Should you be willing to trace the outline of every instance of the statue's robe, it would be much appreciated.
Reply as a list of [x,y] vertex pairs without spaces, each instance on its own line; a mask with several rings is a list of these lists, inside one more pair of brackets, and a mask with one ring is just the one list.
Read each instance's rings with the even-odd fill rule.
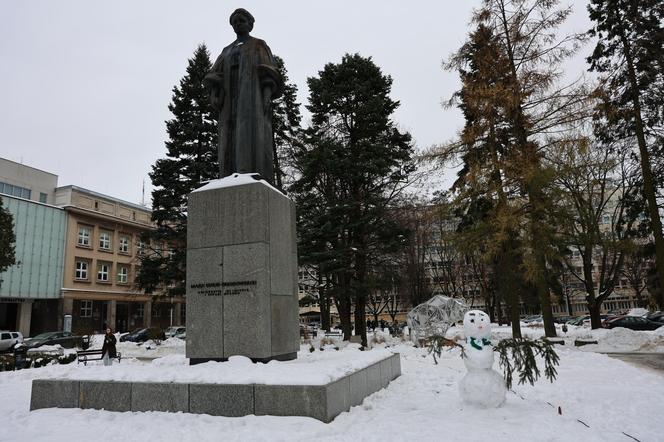
[[204,81],[209,92],[211,103],[219,112],[219,157],[221,178],[237,173],[259,173],[263,179],[273,183],[273,137],[271,115],[271,109],[266,113],[264,107],[263,93],[266,87],[270,87],[271,99],[279,98],[283,91],[283,82],[278,72],[274,58],[267,44],[262,40],[250,37],[244,42],[236,41],[223,49]]

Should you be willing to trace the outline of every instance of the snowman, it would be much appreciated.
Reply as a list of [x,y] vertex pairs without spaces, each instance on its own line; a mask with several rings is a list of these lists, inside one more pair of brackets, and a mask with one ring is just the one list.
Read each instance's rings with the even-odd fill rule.
[[460,380],[459,387],[460,395],[464,403],[483,408],[495,408],[500,406],[505,402],[506,388],[503,377],[493,369],[494,357],[494,351],[490,340],[491,334],[490,320],[487,314],[479,310],[470,310],[465,314],[463,322],[466,341],[464,348],[464,362],[468,373]]

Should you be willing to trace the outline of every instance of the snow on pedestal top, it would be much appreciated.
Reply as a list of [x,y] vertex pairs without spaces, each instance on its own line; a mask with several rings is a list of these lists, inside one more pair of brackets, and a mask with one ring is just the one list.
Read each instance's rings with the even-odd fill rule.
[[281,193],[281,192],[266,181],[262,179],[257,179],[254,177],[260,177],[259,175],[251,173],[242,174],[238,173],[231,174],[232,175],[219,179],[209,181],[203,186],[193,191],[192,193],[216,189],[225,188],[250,184],[256,184],[258,183],[266,186]]
[[74,364],[56,366],[48,378],[53,379],[94,380],[138,382],[218,383],[223,384],[307,385],[325,385],[355,371],[360,370],[392,355],[391,351],[384,349],[375,349],[371,351],[361,351],[355,346],[350,345],[338,351],[329,350],[310,353],[301,351],[297,359],[290,361],[271,361],[267,364],[252,363],[250,359],[243,356],[231,356],[227,362],[209,362],[191,366],[183,354],[174,354],[156,359],[148,364],[129,359],[108,367],[98,364],[85,366]]

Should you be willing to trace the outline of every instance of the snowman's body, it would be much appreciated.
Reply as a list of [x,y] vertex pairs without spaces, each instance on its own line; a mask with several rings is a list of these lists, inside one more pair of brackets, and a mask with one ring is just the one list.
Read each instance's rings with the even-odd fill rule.
[[505,402],[506,388],[503,377],[493,369],[494,358],[493,349],[490,340],[491,334],[490,319],[484,312],[477,310],[471,310],[464,315],[464,330],[466,337],[466,342],[464,346],[464,362],[468,372],[460,382],[459,387],[460,394],[464,403],[486,408],[493,408],[501,406]]

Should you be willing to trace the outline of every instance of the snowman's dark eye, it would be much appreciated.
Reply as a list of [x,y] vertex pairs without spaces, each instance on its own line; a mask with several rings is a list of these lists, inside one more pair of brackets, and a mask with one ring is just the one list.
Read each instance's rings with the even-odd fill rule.
[[473,319],[471,319],[470,322],[473,323],[476,321]]

